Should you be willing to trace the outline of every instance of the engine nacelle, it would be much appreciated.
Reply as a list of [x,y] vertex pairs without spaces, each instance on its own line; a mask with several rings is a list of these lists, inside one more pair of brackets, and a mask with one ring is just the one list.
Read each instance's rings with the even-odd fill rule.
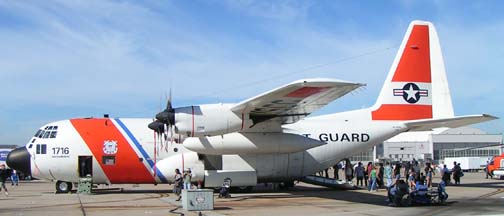
[[285,153],[292,153],[301,151],[325,144],[326,143],[319,140],[309,138],[301,135],[284,133],[231,133],[222,135],[209,137],[193,137],[185,139],[183,144],[185,148],[203,154],[215,155],[230,154],[262,154]]
[[170,183],[174,183],[175,169],[179,169],[182,173],[184,169],[190,168],[192,175],[192,182],[196,182],[200,181],[203,182],[205,175],[204,166],[203,162],[199,160],[198,154],[195,152],[184,152],[186,153],[177,154],[166,158],[157,162],[155,167],[161,172],[156,174],[160,177],[164,177]]
[[175,124],[177,133],[189,136],[210,136],[236,132],[240,130],[244,127],[247,127],[251,125],[251,121],[242,121],[242,117],[230,110],[233,104],[206,104],[206,105],[183,107],[175,109]]

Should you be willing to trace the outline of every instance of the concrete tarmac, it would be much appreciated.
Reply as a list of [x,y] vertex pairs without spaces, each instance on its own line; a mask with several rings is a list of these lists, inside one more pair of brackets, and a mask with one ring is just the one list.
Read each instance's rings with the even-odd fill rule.
[[[363,190],[342,191],[301,183],[291,190],[276,192],[268,187],[260,186],[252,193],[234,193],[230,199],[219,199],[215,193],[215,210],[200,212],[204,215],[346,215],[415,215],[504,215],[504,180],[490,179],[485,179],[484,173],[466,173],[460,186],[448,186],[449,199],[446,205],[438,206],[389,207],[386,201],[386,193],[384,189],[374,193]],[[2,190],[0,194],[0,215],[156,215],[198,215],[199,212],[189,212],[182,209],[180,202],[175,201],[176,197],[171,194],[171,185],[126,185],[98,186],[92,195],[83,195],[74,193],[66,194],[55,194],[54,183],[45,181],[26,181],[15,187],[8,184],[9,196],[5,196]],[[433,182],[439,182],[438,176]]]

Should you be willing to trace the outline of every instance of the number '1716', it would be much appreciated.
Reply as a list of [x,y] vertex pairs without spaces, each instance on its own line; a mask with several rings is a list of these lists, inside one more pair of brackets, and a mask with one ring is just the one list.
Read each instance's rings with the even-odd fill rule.
[[69,154],[69,147],[53,147],[52,150],[53,150],[53,154],[56,155],[65,155]]

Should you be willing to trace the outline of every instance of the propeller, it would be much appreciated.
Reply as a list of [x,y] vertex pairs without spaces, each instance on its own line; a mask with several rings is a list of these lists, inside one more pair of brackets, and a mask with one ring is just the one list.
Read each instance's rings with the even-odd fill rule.
[[158,133],[163,133],[167,132],[165,125],[169,128],[175,124],[175,110],[172,105],[171,98],[171,89],[170,92],[169,97],[167,100],[166,108],[162,111],[156,114],[155,119],[156,117],[156,120],[149,124],[148,127]]
[[[175,123],[175,110],[172,105],[172,97],[171,90],[170,88],[169,96],[167,99],[166,108],[162,111],[156,114],[155,118],[156,119],[147,126],[160,136],[162,135],[162,134],[165,136],[163,136],[166,142],[165,149],[165,151],[168,151],[168,138],[170,138],[170,144],[173,144],[173,140]],[[161,141],[161,137],[160,137],[160,141]],[[160,147],[163,148],[163,146]]]
[[171,89],[169,95],[169,96],[165,110],[156,114],[156,118],[158,121],[163,123],[167,125],[174,125],[175,123],[175,109],[173,109],[172,104],[171,93]]

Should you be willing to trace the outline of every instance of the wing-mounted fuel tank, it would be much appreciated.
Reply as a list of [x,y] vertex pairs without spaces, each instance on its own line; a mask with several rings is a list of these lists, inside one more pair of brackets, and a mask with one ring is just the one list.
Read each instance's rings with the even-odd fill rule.
[[190,169],[192,176],[192,181],[195,182],[201,181],[203,183],[205,174],[203,162],[199,158],[197,152],[186,152],[184,153],[176,154],[172,156],[166,158],[156,163],[156,168],[158,171],[157,175],[161,175],[165,177],[168,183],[174,183],[175,169],[179,169],[182,173],[186,169]]
[[284,133],[236,133],[205,137],[195,137],[187,138],[183,143],[185,148],[203,154],[215,155],[230,154],[265,154],[288,153],[292,153],[302,151],[325,144],[326,143],[319,140],[309,138],[301,135]]

